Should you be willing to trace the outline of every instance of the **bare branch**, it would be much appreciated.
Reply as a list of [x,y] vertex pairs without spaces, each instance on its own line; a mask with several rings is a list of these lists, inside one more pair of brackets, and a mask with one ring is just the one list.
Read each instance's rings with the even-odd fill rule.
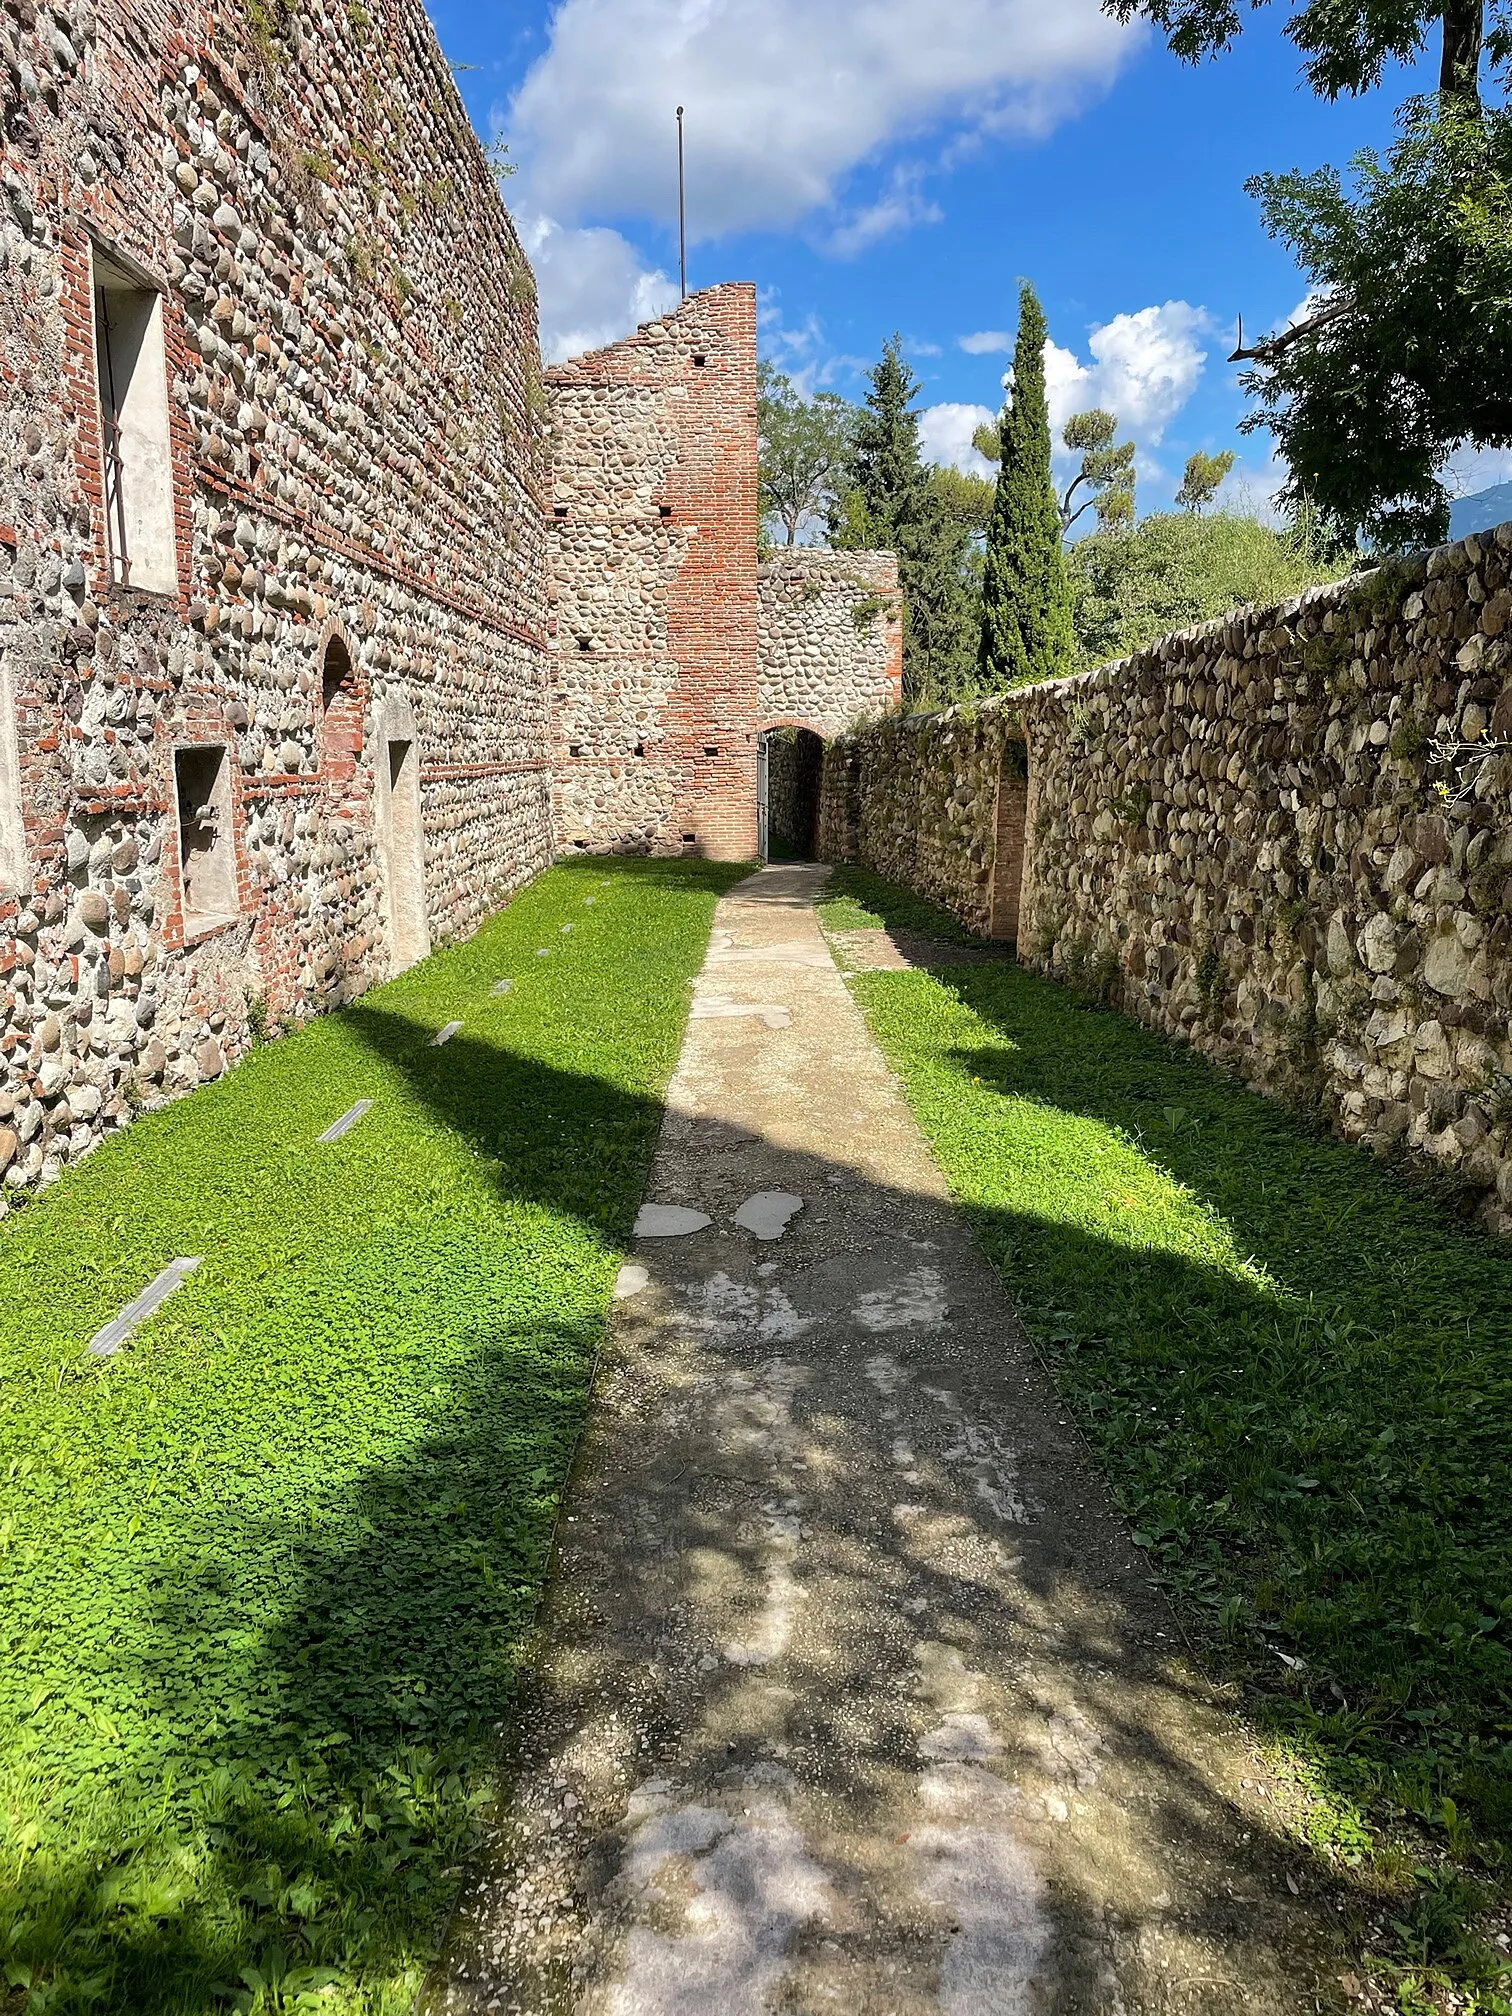
[[1252,361],[1271,362],[1300,340],[1356,312],[1357,303],[1352,296],[1332,301],[1312,315],[1280,332],[1249,347],[1244,346],[1241,321],[1239,343],[1228,362]]

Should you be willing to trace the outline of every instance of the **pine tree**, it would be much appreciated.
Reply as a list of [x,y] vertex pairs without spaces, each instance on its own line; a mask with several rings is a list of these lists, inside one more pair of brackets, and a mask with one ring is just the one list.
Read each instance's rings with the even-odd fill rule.
[[1070,667],[1073,648],[1072,606],[1063,557],[1060,509],[1052,475],[1050,433],[1043,361],[1048,328],[1034,290],[1026,283],[1023,287],[1011,393],[1001,421],[999,475],[985,558],[980,661],[982,684],[990,691],[1063,675]]
[[861,497],[872,535],[882,547],[897,547],[906,528],[916,521],[924,478],[918,442],[918,416],[912,404],[920,388],[902,354],[901,337],[895,334],[885,345],[882,357],[870,373],[870,390],[858,418],[851,455],[851,482]]

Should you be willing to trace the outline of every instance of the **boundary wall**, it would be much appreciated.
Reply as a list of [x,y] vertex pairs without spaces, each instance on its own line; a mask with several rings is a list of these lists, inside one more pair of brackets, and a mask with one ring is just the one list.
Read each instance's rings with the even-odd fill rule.
[[827,750],[819,836],[823,858],[859,862],[940,902],[976,931],[1016,939],[1024,963],[1072,982],[1239,1073],[1252,1086],[1316,1109],[1339,1134],[1385,1153],[1416,1150],[1454,1179],[1493,1230],[1512,1231],[1512,525],[1281,604],[1238,611],[1094,672],[939,714],[886,720]]

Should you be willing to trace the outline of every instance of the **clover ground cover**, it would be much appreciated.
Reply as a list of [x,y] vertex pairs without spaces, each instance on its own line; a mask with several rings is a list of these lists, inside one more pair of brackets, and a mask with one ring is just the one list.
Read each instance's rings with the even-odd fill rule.
[[[532,1614],[617,1265],[634,1216],[716,897],[742,872],[698,863],[579,863],[549,872],[468,942],[250,1058],[223,1082],[142,1120],[0,1228],[0,2011],[409,2010],[438,1933],[506,1729],[517,1650]],[[204,1264],[115,1360],[90,1359],[88,1338],[178,1255]],[[374,1109],[337,1144],[315,1137],[361,1097]],[[430,1039],[455,1018],[464,1026],[440,1049]]]

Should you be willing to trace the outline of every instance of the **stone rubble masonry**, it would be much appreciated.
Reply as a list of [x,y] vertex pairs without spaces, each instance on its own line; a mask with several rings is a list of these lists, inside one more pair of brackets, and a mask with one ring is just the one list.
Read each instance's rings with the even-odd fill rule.
[[[437,942],[464,934],[551,857],[545,525],[548,445],[532,276],[419,0],[309,0],[257,10],[197,0],[0,0],[0,596],[0,799],[0,862],[20,851],[0,892],[0,1200],[74,1162],[139,1106],[218,1074],[251,1042],[263,1015],[286,1025],[359,992],[394,964],[373,808],[388,734],[416,737],[429,931]],[[178,593],[125,592],[112,584],[107,556],[92,287],[96,246],[163,291],[176,523]],[[238,917],[186,943],[174,807],[174,748],[196,742],[227,747]],[[754,520],[748,585],[705,567],[697,593],[747,612],[718,631],[725,655],[755,638]],[[704,306],[716,375],[750,376],[728,303]],[[334,637],[350,652],[351,677],[323,719],[322,655]]]
[[748,859],[756,845],[757,601],[756,295],[744,282],[706,290],[620,343],[548,370],[554,470],[551,522],[554,809],[559,849],[603,852],[700,853],[716,859]]
[[899,704],[902,690],[902,627],[896,555],[884,552],[842,552],[797,546],[777,549],[758,571],[760,668],[760,726],[806,727],[828,739]]
[[[1107,1000],[1271,1092],[1320,1111],[1337,1133],[1385,1155],[1411,1149],[1450,1176],[1495,1232],[1512,1229],[1512,525],[1275,606],[1241,610],[1088,674],[928,717],[891,718],[834,743],[826,753],[820,837],[823,858],[858,861],[935,899],[984,934],[1012,911],[996,865],[1000,827],[1022,859],[1019,957]],[[1020,851],[1009,801],[1027,759],[1028,785]]]

